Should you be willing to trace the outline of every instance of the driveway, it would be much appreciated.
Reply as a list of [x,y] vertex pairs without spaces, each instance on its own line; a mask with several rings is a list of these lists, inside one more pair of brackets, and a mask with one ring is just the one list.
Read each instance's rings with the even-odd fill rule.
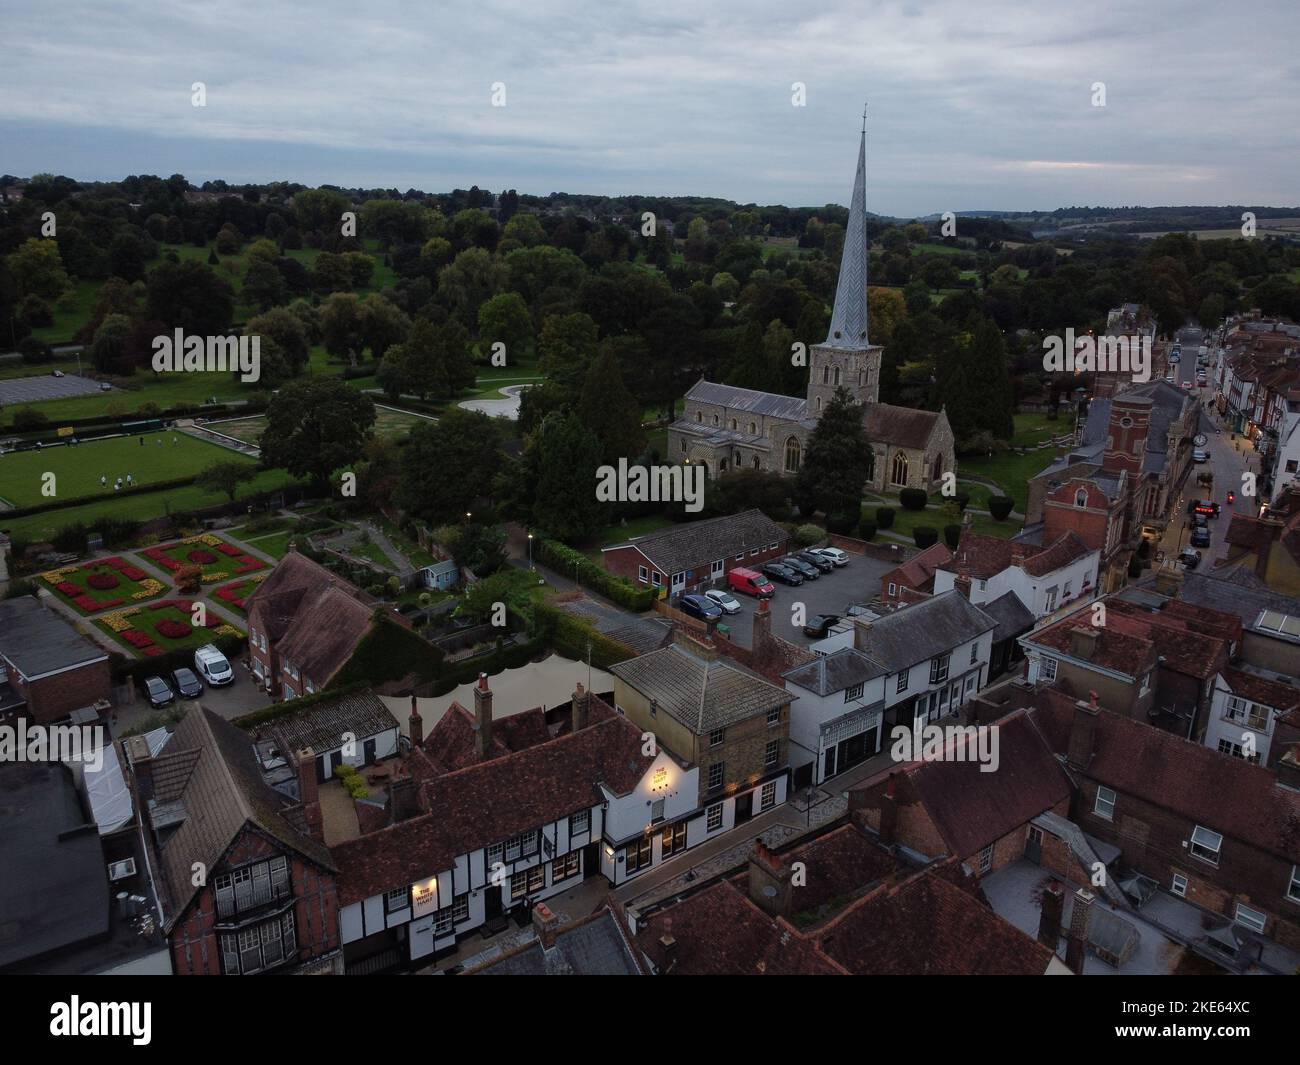
[[519,393],[532,385],[510,385],[502,388],[498,391],[511,398],[499,400],[485,399],[466,400],[457,404],[462,408],[469,410],[483,412],[490,416],[517,420],[520,407]]

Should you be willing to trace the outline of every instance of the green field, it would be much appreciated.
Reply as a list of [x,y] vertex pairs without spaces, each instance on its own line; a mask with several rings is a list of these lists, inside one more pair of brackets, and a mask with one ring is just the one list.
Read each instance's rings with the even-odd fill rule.
[[[76,446],[64,446],[0,455],[0,499],[16,507],[36,506],[64,499],[113,499],[116,478],[131,475],[136,483],[144,485],[190,476],[221,460],[252,464],[253,460],[215,444],[178,432],[156,432],[139,437],[134,436],[82,442]],[[42,491],[45,474],[54,474],[53,495]],[[101,476],[107,479],[107,485],[101,485]]]
[[[376,413],[375,434],[382,438],[400,437],[416,425],[433,423],[436,419],[430,416],[417,414],[377,405]],[[253,445],[257,445],[266,426],[266,418],[262,415],[209,422],[206,426],[214,431]]]

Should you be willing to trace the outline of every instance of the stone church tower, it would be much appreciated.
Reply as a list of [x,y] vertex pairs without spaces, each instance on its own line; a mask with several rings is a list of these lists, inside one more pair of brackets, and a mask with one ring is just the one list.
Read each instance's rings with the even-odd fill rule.
[[862,136],[829,334],[824,342],[811,348],[807,406],[808,417],[817,418],[833,396],[837,387],[844,387],[860,405],[873,404],[878,401],[882,347],[868,342],[867,272],[869,249],[865,205],[865,127]]

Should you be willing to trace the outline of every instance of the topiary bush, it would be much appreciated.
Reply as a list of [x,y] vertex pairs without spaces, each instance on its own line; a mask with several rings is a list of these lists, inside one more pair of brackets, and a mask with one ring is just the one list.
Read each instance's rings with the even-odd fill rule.
[[887,506],[881,506],[876,509],[876,523],[880,529],[888,529],[892,527],[894,523],[895,512],[894,508]]
[[943,534],[945,542],[949,548],[955,550],[961,538],[962,528],[961,524],[949,524],[944,526]]
[[997,521],[1005,521],[1014,508],[1014,500],[1010,497],[1002,495],[989,497],[989,510],[992,517]]
[[925,549],[933,545],[938,542],[939,535],[938,530],[929,526],[919,525],[914,528],[913,533],[914,542],[918,548]]
[[900,503],[904,509],[915,511],[921,511],[925,509],[928,502],[928,495],[923,489],[915,488],[903,488],[899,493]]
[[958,492],[952,497],[952,501],[958,506],[959,510],[964,512],[971,499],[971,495],[967,492]]
[[820,542],[825,538],[825,531],[820,527],[814,524],[803,524],[796,528],[793,535],[795,542],[802,547],[807,547]]
[[877,524],[868,520],[864,520],[859,524],[858,533],[859,537],[864,540],[872,540],[877,532]]

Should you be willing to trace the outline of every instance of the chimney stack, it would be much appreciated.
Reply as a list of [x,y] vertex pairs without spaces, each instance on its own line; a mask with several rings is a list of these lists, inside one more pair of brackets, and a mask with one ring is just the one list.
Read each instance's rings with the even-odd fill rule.
[[1057,949],[1060,936],[1064,897],[1062,886],[1054,880],[1049,882],[1044,891],[1041,903],[1040,918],[1037,936],[1038,942],[1045,946],[1054,953]]
[[417,698],[414,692],[411,696],[411,705],[408,728],[410,740],[413,746],[418,747],[422,745],[424,736],[422,719],[418,711]]
[[139,798],[142,806],[154,796],[154,762],[146,739],[142,734],[125,738],[124,749],[134,777]]
[[879,827],[878,826],[879,842],[883,845],[889,847],[894,846],[897,840],[897,822],[898,812],[897,807],[895,774],[891,774],[887,780],[886,787],[881,799]]
[[493,697],[488,685],[487,673],[480,673],[474,692],[475,714],[475,751],[477,759],[481,761],[486,759],[491,748],[492,730],[492,705]]
[[788,916],[791,908],[793,885],[793,869],[772,852],[761,840],[757,840],[748,868],[748,889],[751,900],[771,916]]
[[1100,634],[1099,628],[1090,625],[1074,627],[1070,632],[1070,653],[1076,657],[1086,660],[1091,661],[1095,653]]
[[855,617],[853,621],[854,629],[854,645],[855,649],[862,651],[867,649],[867,644],[871,634],[873,623],[871,619],[863,617]]
[[753,615],[752,622],[751,649],[756,656],[761,656],[763,648],[771,642],[771,614],[770,601],[766,599],[761,599]]
[[323,820],[319,798],[316,755],[313,749],[309,746],[298,750],[295,756],[298,774],[300,798],[309,833],[314,838],[323,843]]
[[571,731],[575,733],[587,727],[589,714],[589,704],[590,694],[584,688],[583,684],[579,682],[572,696],[571,709]]
[[1077,975],[1082,975],[1087,951],[1091,907],[1095,896],[1082,887],[1075,893],[1067,938],[1066,966]]
[[1067,763],[1072,769],[1085,770],[1091,762],[1095,746],[1095,736],[1099,709],[1096,691],[1090,691],[1090,702],[1077,701],[1069,735],[1067,754]]
[[532,915],[532,924],[542,948],[547,951],[552,950],[556,945],[560,922],[558,917],[544,902],[539,902],[533,906]]

